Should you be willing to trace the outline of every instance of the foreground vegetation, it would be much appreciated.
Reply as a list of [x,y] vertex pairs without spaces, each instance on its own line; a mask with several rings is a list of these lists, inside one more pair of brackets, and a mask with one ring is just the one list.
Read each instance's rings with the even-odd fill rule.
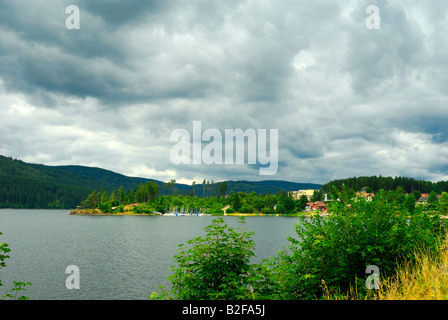
[[[18,295],[20,291],[24,291],[25,286],[28,286],[32,284],[28,282],[14,281],[14,287],[9,291],[12,293],[7,293],[3,295],[3,298],[6,298],[14,300],[25,300],[30,299],[26,296],[22,296],[18,297]],[[5,260],[11,257],[7,254],[12,250],[9,247],[8,243],[0,243],[0,269],[6,267],[6,265]],[[1,279],[0,280],[0,286],[3,286]],[[0,235],[2,235],[1,231]],[[0,300],[2,300],[1,297]]]
[[448,236],[439,245],[438,249],[433,252],[423,248],[417,248],[414,253],[414,261],[407,260],[397,266],[396,272],[390,277],[383,280],[378,289],[367,297],[361,297],[354,287],[345,293],[338,290],[330,290],[325,287],[324,299],[329,300],[355,300],[368,298],[374,300],[448,300]]
[[400,266],[393,277],[383,282],[377,295],[376,298],[382,300],[448,300],[448,238],[446,238],[436,253],[426,252],[425,249],[415,251],[415,263],[405,263]]
[[[342,186],[342,191],[332,190],[332,198],[337,200],[329,204],[331,214],[327,217],[316,215],[295,224],[296,237],[288,237],[290,246],[279,251],[277,256],[257,263],[252,263],[254,244],[251,239],[253,233],[243,228],[244,218],[240,219],[241,227],[237,229],[228,227],[222,218],[215,219],[211,225],[205,228],[206,236],[193,239],[179,246],[179,252],[174,258],[176,263],[172,268],[172,275],[168,277],[171,284],[169,289],[162,287],[151,295],[151,299],[303,299],[352,298],[354,292],[357,299],[376,299],[379,295],[378,290],[366,288],[366,267],[373,265],[379,267],[383,292],[392,292],[393,286],[386,286],[397,273],[401,265],[417,265],[422,258],[414,253],[419,249],[424,250],[426,254],[432,257],[440,256],[441,249],[440,242],[446,235],[446,222],[437,211],[421,206],[410,207],[402,201],[400,195],[393,191],[379,191],[371,202],[361,197],[353,197],[351,191]],[[439,297],[445,296],[440,292]],[[388,297],[384,294],[379,297]]]

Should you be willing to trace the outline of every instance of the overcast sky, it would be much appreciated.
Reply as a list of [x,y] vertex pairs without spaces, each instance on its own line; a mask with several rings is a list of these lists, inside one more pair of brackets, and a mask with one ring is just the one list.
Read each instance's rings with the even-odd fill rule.
[[[267,0],[242,1],[230,0],[211,1],[193,0],[172,1],[64,0],[0,0],[0,154],[30,162],[51,165],[83,165],[100,167],[127,175],[188,183],[204,180],[285,180],[299,182],[325,183],[333,179],[365,175],[404,176],[435,181],[448,180],[448,0],[363,1]],[[170,141],[170,133],[179,128],[192,132],[193,121],[201,121],[202,130],[213,128],[224,134],[224,129],[278,129],[278,169],[275,175],[259,175],[259,165],[222,165],[172,164],[169,152],[177,142]],[[80,29],[66,29],[66,19],[74,17],[65,10],[71,4],[79,7]],[[372,21],[372,12],[365,13],[369,4],[379,8],[379,29],[366,27],[366,20]]]

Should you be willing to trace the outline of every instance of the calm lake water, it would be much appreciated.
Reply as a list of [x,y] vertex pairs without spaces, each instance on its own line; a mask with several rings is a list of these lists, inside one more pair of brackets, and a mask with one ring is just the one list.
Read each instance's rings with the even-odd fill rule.
[[[0,243],[7,242],[11,250],[9,259],[5,260],[7,267],[0,270],[0,277],[4,285],[0,289],[0,296],[11,289],[14,281],[24,281],[33,283],[22,293],[33,299],[47,300],[120,299],[146,300],[161,285],[170,286],[166,279],[171,273],[170,267],[174,264],[173,256],[178,252],[177,245],[206,233],[202,230],[216,217],[167,217],[145,216],[72,216],[67,214],[69,210],[16,210],[2,209],[0,213]],[[301,220],[296,217],[260,217],[247,217],[245,228],[254,232],[256,261],[276,255],[278,250],[288,246],[287,236],[294,236],[293,224]],[[65,282],[69,275],[64,272],[68,265],[76,265],[80,272],[80,289],[67,290]],[[233,227],[239,226],[237,217],[225,217],[226,224]]]

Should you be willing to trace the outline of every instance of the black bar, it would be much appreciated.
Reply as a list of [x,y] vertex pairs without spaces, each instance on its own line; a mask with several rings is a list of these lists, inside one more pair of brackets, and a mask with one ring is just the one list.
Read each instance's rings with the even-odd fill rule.
[[114,319],[122,317],[126,319],[132,316],[137,316],[147,319],[275,319],[320,319],[324,317],[331,319],[343,316],[344,318],[351,317],[359,319],[368,316],[373,316],[378,319],[396,314],[401,318],[430,310],[432,315],[439,311],[445,311],[448,306],[448,301],[308,301],[256,301],[188,301],[98,300],[27,300],[25,301],[0,301],[0,308],[6,314],[10,311],[18,314],[22,317],[26,315],[59,315],[63,317],[71,316],[80,317],[100,315],[102,319],[106,316],[113,316]]

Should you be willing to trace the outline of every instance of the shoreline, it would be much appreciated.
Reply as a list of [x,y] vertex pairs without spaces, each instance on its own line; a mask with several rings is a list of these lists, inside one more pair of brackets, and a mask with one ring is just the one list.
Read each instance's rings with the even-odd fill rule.
[[69,211],[67,214],[69,215],[96,216],[132,216],[156,216],[159,214],[151,213],[153,214],[143,213],[136,213],[132,211],[128,211],[111,213],[105,213],[98,209],[74,209]]
[[[123,212],[105,213],[98,209],[72,209],[67,213],[68,215],[91,216],[176,216],[174,215],[163,214],[158,212],[148,213],[137,213],[128,210]],[[319,215],[324,217],[328,217],[330,213],[325,213],[317,214],[319,213],[295,214],[274,214],[252,213],[226,213],[222,215],[211,215],[214,216],[233,216],[256,217],[299,217],[307,219],[313,216]],[[448,215],[440,215],[440,219],[448,219]],[[190,216],[186,214],[184,215],[177,215],[180,216]],[[197,216],[192,214],[191,216]],[[407,217],[411,218],[412,216]]]
[[[309,218],[312,216],[317,215],[317,213],[311,214],[274,214],[254,213],[227,213],[223,215],[226,216],[246,216],[253,217],[257,216],[266,217],[298,217]],[[330,214],[326,213],[322,213],[321,216],[327,216]]]
[[[156,216],[173,216],[175,215],[163,214],[158,212],[148,213],[136,213],[133,211],[127,210],[123,212],[105,213],[98,209],[72,209],[66,214],[71,215],[79,215],[88,216],[86,215],[95,216]],[[279,214],[249,213],[227,213],[215,216],[234,216],[257,217],[296,217],[309,218],[318,213],[306,214]],[[323,216],[327,216],[329,215],[326,213],[319,214]],[[181,216],[189,216],[186,214],[184,215],[178,215]],[[191,216],[196,216],[192,214]]]

